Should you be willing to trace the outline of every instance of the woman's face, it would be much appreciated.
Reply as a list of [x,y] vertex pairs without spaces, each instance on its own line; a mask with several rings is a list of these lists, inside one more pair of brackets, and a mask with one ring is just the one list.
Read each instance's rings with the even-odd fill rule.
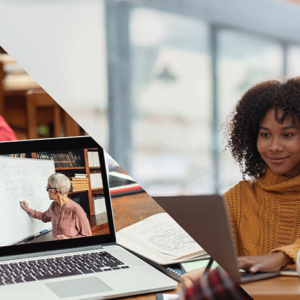
[[56,189],[50,187],[49,183],[47,186],[48,187],[48,191],[49,199],[52,200],[57,200]]
[[[277,122],[274,117],[275,112],[274,109],[270,109],[261,121],[259,125],[259,131],[257,141],[257,148],[262,158],[272,172],[279,175],[283,175],[287,177],[292,178],[300,174],[300,125],[297,119],[294,127],[292,124],[292,119],[289,115],[282,124]],[[279,108],[278,115],[279,119],[282,115],[283,111]]]

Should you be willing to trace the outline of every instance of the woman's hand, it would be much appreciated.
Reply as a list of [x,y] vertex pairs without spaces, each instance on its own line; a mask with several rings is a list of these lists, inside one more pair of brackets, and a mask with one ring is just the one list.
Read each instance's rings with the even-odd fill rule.
[[70,239],[70,238],[64,235],[57,235],[57,240]]
[[28,203],[25,201],[21,201],[23,202],[20,202],[21,207],[27,212],[29,211]]
[[280,251],[266,255],[260,256],[250,256],[238,257],[238,266],[239,268],[251,273],[262,272],[266,272],[279,271],[280,269],[288,264],[292,264],[293,260],[288,256],[284,253]]
[[184,290],[190,288],[197,282],[198,282],[203,273],[205,269],[205,267],[199,269],[191,271],[182,275],[181,277],[181,281],[182,287]]

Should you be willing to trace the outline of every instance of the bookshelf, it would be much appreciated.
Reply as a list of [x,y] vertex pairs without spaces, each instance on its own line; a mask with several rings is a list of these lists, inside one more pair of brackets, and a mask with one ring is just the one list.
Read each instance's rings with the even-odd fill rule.
[[[89,153],[91,153],[98,157],[98,150],[95,148],[90,148],[88,149],[84,149],[84,153],[85,169],[87,177],[89,180],[89,185],[88,194],[90,209],[90,215],[95,215],[94,210],[93,199],[93,195],[103,195],[103,187],[95,187],[93,184],[93,179],[96,173],[101,175],[100,161],[99,163],[93,163],[92,160],[92,156],[94,155],[89,155]],[[100,179],[102,183],[102,179],[100,178]]]
[[[70,191],[68,195],[72,200],[81,205],[87,215],[91,225],[93,235],[100,234],[104,234],[107,232],[108,228],[106,213],[95,213],[94,206],[94,202],[93,198],[98,195],[102,197],[104,193],[102,185],[101,170],[97,148],[90,148],[86,149],[77,149],[69,151],[52,151],[32,153],[32,158],[39,159],[49,159],[54,160],[56,172],[62,173],[69,177],[73,187],[73,191]],[[96,156],[99,160],[95,159]]]
[[[6,121],[15,132],[19,140],[31,138],[36,135],[36,131],[42,126],[46,131],[40,131],[39,137],[71,136],[76,136],[85,134],[82,128],[60,107],[57,108],[57,104],[17,63],[14,59],[12,59],[0,46],[0,115],[4,117]],[[58,130],[53,130],[55,126]],[[47,106],[44,105],[47,101]],[[36,126],[33,125],[35,122]]]

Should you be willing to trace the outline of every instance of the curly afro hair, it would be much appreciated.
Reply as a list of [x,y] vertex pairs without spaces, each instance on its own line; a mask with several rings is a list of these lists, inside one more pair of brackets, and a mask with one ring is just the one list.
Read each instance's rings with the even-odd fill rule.
[[[251,177],[259,177],[265,174],[265,164],[260,155],[257,149],[257,140],[260,122],[267,112],[271,109],[275,109],[274,117],[279,123],[283,123],[287,116],[291,116],[293,125],[295,125],[296,118],[300,123],[300,77],[296,77],[288,80],[284,82],[280,82],[276,80],[265,81],[254,86],[247,91],[238,102],[234,110],[229,116],[228,120],[223,125],[227,139],[225,150],[230,150],[233,157],[239,165],[244,179],[246,174]],[[283,109],[283,114],[281,118],[278,118],[278,109]]]

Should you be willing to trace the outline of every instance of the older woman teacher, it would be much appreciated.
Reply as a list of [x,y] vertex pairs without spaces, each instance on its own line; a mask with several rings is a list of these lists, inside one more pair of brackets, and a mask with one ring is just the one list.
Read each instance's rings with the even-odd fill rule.
[[32,217],[40,220],[44,222],[44,223],[52,221],[52,240],[58,240],[82,237],[91,236],[92,234],[89,222],[85,213],[81,206],[76,203],[69,198],[67,196],[71,186],[69,178],[63,174],[59,173],[54,173],[48,179],[48,184],[46,188],[47,189],[50,200],[54,200],[47,211],[41,212],[31,209],[26,201],[21,201],[21,207]]

